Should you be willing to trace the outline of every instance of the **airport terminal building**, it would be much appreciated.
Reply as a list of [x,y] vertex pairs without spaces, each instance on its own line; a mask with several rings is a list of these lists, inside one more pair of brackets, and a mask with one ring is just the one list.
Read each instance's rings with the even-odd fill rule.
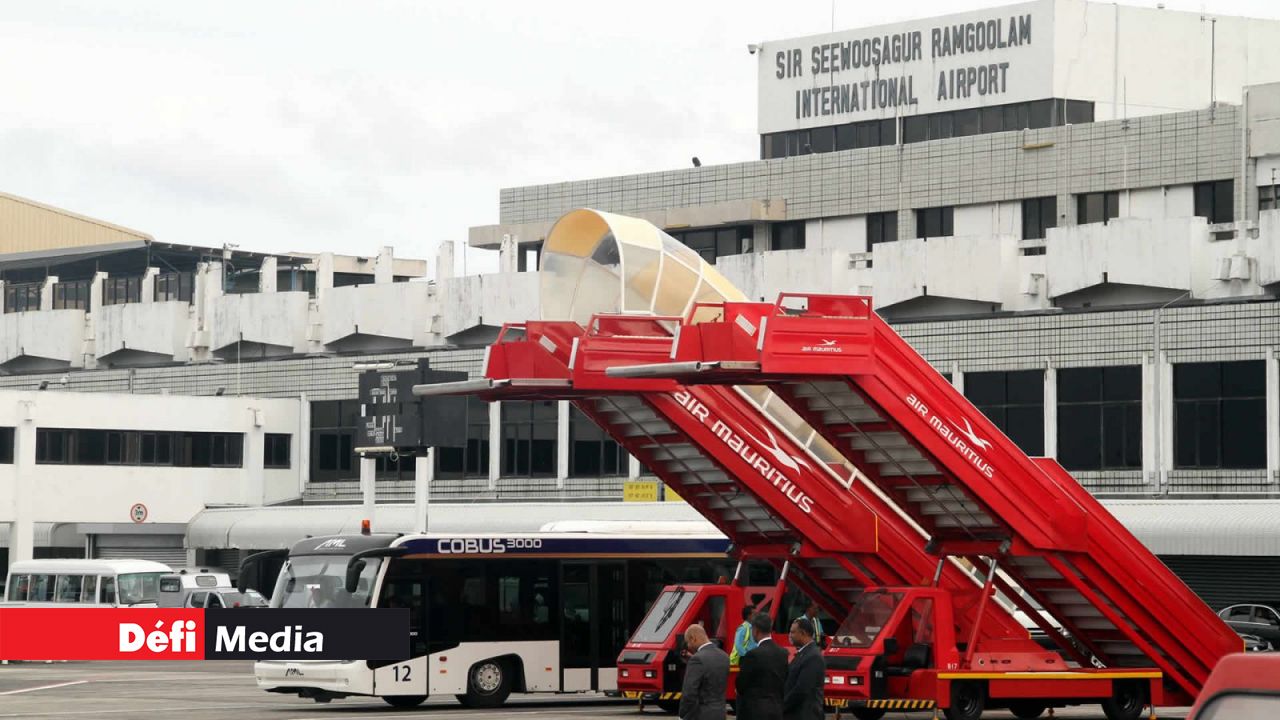
[[[40,481],[54,456],[76,465],[71,446],[58,456],[45,429],[147,431],[126,396],[168,395],[138,414],[171,412],[173,431],[244,433],[246,449],[230,484],[202,485],[197,506],[171,500],[206,469],[142,463],[142,434],[124,478],[164,474],[77,510],[20,500],[35,529],[35,553],[96,552],[125,545],[103,535],[143,536],[128,513],[136,502],[158,509],[144,523],[167,523],[165,546],[229,565],[243,553],[346,527],[359,500],[357,368],[429,358],[432,367],[477,373],[500,324],[536,316],[538,246],[561,214],[583,206],[647,219],[693,249],[752,298],[772,299],[780,290],[867,294],[887,320],[1029,454],[1056,457],[1213,605],[1280,596],[1280,208],[1280,23],[1063,0],[1044,1],[752,46],[759,77],[759,160],[501,190],[498,225],[472,227],[468,243],[500,253],[499,274],[454,278],[450,244],[432,264],[396,259],[389,248],[365,258],[317,254],[271,255],[186,247],[137,235],[74,248],[13,246],[1,235],[0,427],[0,475]],[[453,501],[606,501],[662,498],[639,465],[566,403],[473,403],[467,411],[467,447],[437,453],[430,491],[433,517]],[[413,500],[413,458],[379,459],[374,492],[386,507]],[[40,407],[66,391],[114,393],[113,428],[59,404],[49,426]],[[222,403],[220,427],[183,427],[186,396]],[[266,435],[287,435],[288,468],[267,467]],[[36,225],[4,222],[22,202],[0,196],[0,233]],[[644,510],[686,520],[681,502]],[[16,505],[0,490],[0,523],[13,517]],[[97,467],[83,469],[80,482],[95,483]],[[263,398],[257,419],[242,405]],[[402,506],[381,515],[406,523]]]

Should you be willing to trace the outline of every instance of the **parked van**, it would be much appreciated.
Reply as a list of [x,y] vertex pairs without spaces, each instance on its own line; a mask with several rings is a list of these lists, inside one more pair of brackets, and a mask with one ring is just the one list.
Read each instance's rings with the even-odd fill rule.
[[46,559],[13,562],[9,567],[4,600],[8,606],[62,607],[109,606],[113,607],[154,606],[158,605],[160,577],[173,573],[169,566],[152,561],[123,559],[111,560]]

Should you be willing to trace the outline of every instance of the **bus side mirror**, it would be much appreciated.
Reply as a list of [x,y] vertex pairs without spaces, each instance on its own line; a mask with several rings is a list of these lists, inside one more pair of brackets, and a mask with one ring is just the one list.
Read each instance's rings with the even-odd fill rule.
[[358,559],[348,565],[345,578],[345,589],[348,594],[354,594],[358,588],[360,576],[366,566],[366,561],[362,559]]

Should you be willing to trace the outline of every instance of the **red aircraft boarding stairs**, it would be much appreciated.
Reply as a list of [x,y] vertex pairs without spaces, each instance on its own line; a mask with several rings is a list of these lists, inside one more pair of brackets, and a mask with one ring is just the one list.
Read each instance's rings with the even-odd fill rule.
[[504,327],[495,343],[486,350],[484,379],[415,387],[415,395],[474,394],[487,400],[569,400],[741,548],[757,556],[789,557],[791,578],[839,620],[865,586],[937,584],[960,597],[956,629],[968,635],[977,624],[981,639],[1000,642],[1031,654],[1043,650],[1003,606],[988,605],[979,624],[979,583],[959,565],[926,552],[926,534],[869,485],[856,479],[848,462],[837,456],[822,460],[811,449],[820,436],[791,413],[791,429],[771,421],[756,403],[760,389],[719,385],[685,386],[668,378],[609,378],[605,369],[622,365],[649,365],[672,357],[676,319],[605,315],[594,317],[589,331],[573,322],[533,321]]
[[963,547],[996,563],[1105,668],[1156,668],[1162,676],[1166,704],[1188,704],[1196,697],[1219,658],[1241,649],[1241,639],[1054,460],[1028,457],[874,312],[868,297],[783,294],[776,303],[727,303],[695,307],[677,332],[676,347],[666,362],[610,370],[610,375],[635,379],[674,378],[693,388],[700,384],[765,384],[841,451],[867,479],[926,530],[935,546]]

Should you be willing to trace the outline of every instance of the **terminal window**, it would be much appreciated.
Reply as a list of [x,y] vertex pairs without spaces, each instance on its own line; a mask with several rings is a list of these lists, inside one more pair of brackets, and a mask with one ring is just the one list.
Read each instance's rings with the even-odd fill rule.
[[288,469],[291,464],[291,435],[287,434],[267,433],[264,436],[264,452],[263,459],[264,467],[270,469]]
[[466,441],[463,447],[441,447],[436,449],[436,477],[444,479],[475,478],[487,478],[489,474],[490,441],[489,436],[489,404],[478,397],[468,397],[466,408]]
[[13,427],[0,427],[0,464],[12,464],[14,461],[14,439],[15,431]]
[[1059,369],[1057,373],[1058,413],[1058,459],[1067,470],[1097,470],[1140,469],[1142,465],[1142,423],[1141,370],[1139,366],[1104,367]]
[[873,246],[880,243],[898,241],[898,214],[895,210],[890,212],[872,213],[866,217],[867,241],[867,251],[871,251]]
[[1258,202],[1260,211],[1265,211],[1280,208],[1280,203],[1277,202],[1280,197],[1280,185],[1263,186],[1258,188],[1259,197]]
[[1198,183],[1194,185],[1194,214],[1207,219],[1210,224],[1229,223],[1234,221],[1233,180],[1223,180],[1219,181]]
[[805,248],[805,224],[802,220],[797,222],[777,223],[772,226],[772,250],[796,250]]
[[1048,229],[1056,227],[1057,216],[1056,197],[1041,197],[1022,200],[1022,239],[1044,239]]
[[578,408],[570,405],[569,439],[569,477],[615,477],[628,475],[629,466],[629,456],[627,452]]
[[554,477],[557,470],[558,403],[554,401],[513,401],[501,403],[501,473],[502,477]]
[[920,209],[916,209],[916,238],[925,239],[933,237],[949,237],[954,235],[954,207],[943,207]]
[[1044,449],[1044,371],[1036,370],[1023,371],[972,372],[964,374],[964,394],[985,416],[1030,456],[1042,456]]
[[667,231],[671,236],[699,254],[708,264],[715,264],[717,257],[748,253],[752,252],[754,231],[749,225],[715,228],[705,228],[689,230]]
[[1105,223],[1119,216],[1119,191],[1109,191],[1107,192],[1084,193],[1077,195],[1077,224]]
[[1193,469],[1261,469],[1266,467],[1266,401],[1264,360],[1227,362],[1183,363],[1174,365],[1175,441],[1175,467]]

